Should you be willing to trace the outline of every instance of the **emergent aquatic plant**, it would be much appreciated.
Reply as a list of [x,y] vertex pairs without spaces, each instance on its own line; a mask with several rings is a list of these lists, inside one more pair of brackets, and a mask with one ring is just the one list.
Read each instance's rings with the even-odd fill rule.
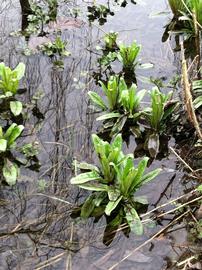
[[148,124],[150,131],[148,134],[149,135],[147,139],[148,149],[152,157],[156,156],[159,150],[159,136],[165,132],[166,131],[167,123],[168,120],[172,114],[176,106],[176,101],[171,100],[173,93],[172,91],[167,94],[163,94],[157,87],[154,87],[150,93],[151,97],[151,107],[146,109],[144,115]]
[[43,5],[39,5],[39,3],[34,3],[33,0],[30,6],[31,6],[31,14],[28,15],[28,27],[25,29],[24,34],[29,37],[30,35],[34,33],[42,36],[43,35],[45,34],[44,30],[44,26],[51,21],[55,21],[57,16],[57,12],[58,2],[57,0],[47,0],[45,1],[44,1]]
[[113,49],[117,48],[117,42],[118,32],[109,31],[111,32],[108,33],[104,36],[105,48],[109,50],[115,50]]
[[169,3],[173,13],[174,13],[174,15],[178,17],[186,15],[191,18],[193,19],[192,17],[192,13],[195,13],[196,19],[199,24],[202,24],[202,0],[183,0],[185,1],[179,0],[169,0]]
[[136,43],[138,42],[134,41],[133,42],[130,46],[123,45],[125,44],[120,44],[119,46],[119,50],[117,54],[117,57],[119,61],[123,64],[123,70],[126,71],[134,72],[134,69],[135,67],[138,63],[137,58],[140,52],[141,48],[141,46]]
[[13,185],[16,183],[17,177],[19,173],[17,164],[13,163],[8,159],[8,155],[13,148],[15,148],[17,139],[21,134],[24,128],[22,125],[18,125],[14,123],[5,131],[7,132],[3,133],[2,127],[0,127],[0,153],[2,158],[3,156],[3,164],[1,164],[1,166],[3,165],[3,175],[5,179],[5,180],[9,185]]
[[87,218],[99,212],[100,216],[104,214],[107,216],[113,215],[113,222],[119,226],[126,221],[132,231],[140,235],[143,233],[143,226],[137,211],[137,204],[141,203],[141,199],[135,196],[135,192],[141,188],[141,186],[149,182],[159,174],[160,168],[145,174],[145,171],[149,158],[144,157],[135,168],[134,163],[134,159],[132,154],[124,155],[122,151],[122,138],[120,134],[116,136],[111,144],[100,139],[97,135],[93,134],[92,137],[93,144],[100,163],[100,167],[85,163],[77,164],[79,168],[88,170],[89,172],[82,173],[72,178],[71,183],[79,186],[80,188],[89,190],[93,192],[85,201],[81,208],[81,216]]
[[[29,165],[27,161],[33,161],[38,163],[38,158],[37,160],[36,156],[38,152],[37,146],[35,142],[27,144],[25,144],[21,147],[18,146],[17,140],[21,135],[22,131],[24,130],[24,126],[23,126],[15,123],[11,124],[9,128],[4,132],[2,127],[0,127],[0,153],[1,157],[0,164],[0,168],[2,169],[4,180],[11,186],[15,184],[19,175],[19,169],[18,165],[22,164],[23,165]],[[24,160],[21,159],[15,156],[17,152],[23,154],[24,158]],[[13,150],[14,154],[12,152]]]
[[107,20],[107,16],[109,15],[113,16],[114,15],[114,11],[113,13],[108,6],[102,5],[91,5],[93,6],[88,6],[88,18],[90,22],[92,22],[96,20],[97,18],[100,25],[103,25]]
[[25,66],[23,63],[19,63],[15,69],[13,70],[12,70],[3,63],[0,63],[0,88],[1,94],[0,98],[3,98],[12,96],[16,94],[19,87],[19,83],[20,79],[24,76],[25,70]]
[[[106,124],[108,128],[110,127],[109,122],[111,122],[111,126],[113,126],[111,134],[115,134],[121,131],[127,120],[134,122],[136,122],[142,113],[139,109],[140,109],[140,103],[146,92],[146,90],[142,90],[137,92],[137,86],[133,83],[130,88],[126,84],[123,78],[119,78],[118,76],[111,76],[106,86],[104,83],[100,82],[103,90],[108,102],[106,105],[105,101],[95,92],[89,91],[88,93],[92,102],[97,108],[102,110],[104,113],[103,115],[97,118],[97,120],[104,120],[108,122]],[[114,124],[114,119],[116,121]]]
[[[168,39],[170,31],[177,35],[183,35],[184,39],[184,45],[186,49],[186,54],[190,56],[195,57],[195,50],[200,56],[200,40],[202,21],[202,0],[169,0],[169,3],[174,16],[170,23],[166,25],[166,29],[161,40],[165,41]],[[180,50],[180,45],[177,39],[177,42],[175,50]],[[192,45],[195,43],[195,46]]]
[[[10,105],[10,109],[13,115],[16,116],[20,115],[23,107],[21,102],[16,100],[13,98],[17,93],[19,86],[20,79],[24,76],[25,70],[25,66],[23,63],[19,63],[16,68],[12,70],[3,63],[0,63],[0,101],[7,103],[7,99],[8,100]],[[1,104],[3,109],[4,105],[2,104]]]
[[60,56],[69,56],[70,54],[70,52],[66,50],[66,47],[67,43],[63,41],[60,37],[56,37],[55,41],[53,42],[49,42],[44,44],[40,46],[41,51],[45,54],[51,57],[52,57],[57,54]]

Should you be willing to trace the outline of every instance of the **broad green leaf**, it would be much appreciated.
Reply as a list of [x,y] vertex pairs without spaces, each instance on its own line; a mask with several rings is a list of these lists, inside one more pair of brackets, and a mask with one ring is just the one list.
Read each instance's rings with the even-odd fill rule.
[[159,168],[157,169],[152,171],[142,177],[141,184],[142,185],[147,183],[154,179],[161,171],[161,169]]
[[94,165],[84,162],[77,162],[76,167],[80,169],[85,170],[95,171],[99,172],[99,169]]
[[109,216],[110,216],[111,212],[116,208],[122,199],[122,196],[121,196],[115,201],[109,201],[105,209],[105,214]]
[[198,109],[202,104],[202,96],[200,96],[196,98],[193,103],[195,109]]
[[101,179],[101,177],[99,173],[95,171],[91,171],[93,172],[88,172],[80,174],[75,177],[71,178],[70,182],[71,184],[75,184],[77,185],[86,183],[90,181],[99,180]]
[[101,203],[102,203],[105,198],[107,198],[107,193],[103,191],[104,192],[99,192],[99,193],[96,197],[95,195],[94,202],[95,206],[98,207],[99,207]]
[[16,72],[17,76],[18,81],[19,80],[24,76],[25,70],[25,64],[23,63],[19,63],[15,69],[12,71]]
[[119,88],[121,93],[119,94],[122,94],[122,91],[127,90],[127,88],[128,88],[126,83],[123,77],[121,77],[119,83]]
[[139,184],[140,183],[142,182],[142,177],[147,166],[148,161],[149,159],[148,157],[144,157],[139,163],[137,169],[138,170],[133,182],[131,185],[130,190],[130,192],[133,192],[134,190]]
[[13,128],[11,133],[8,139],[8,146],[12,146],[12,145],[15,141],[21,134],[24,128],[24,127],[23,125],[19,125],[17,126],[16,126]]
[[13,96],[13,93],[9,91],[8,90],[5,94],[6,97],[10,97]]
[[7,141],[4,139],[0,139],[0,152],[5,152],[7,148]]
[[16,116],[17,116],[21,114],[22,110],[23,106],[22,108],[22,103],[19,101],[11,101],[10,103],[10,107],[11,111],[15,117]]
[[98,156],[100,153],[100,151],[103,147],[104,149],[104,143],[96,134],[92,134],[92,140],[94,148]]
[[137,235],[142,235],[143,233],[143,226],[139,216],[137,212],[134,208],[130,207],[126,207],[128,206],[124,207],[126,216],[126,219],[131,230],[133,232]]
[[4,136],[5,139],[8,139],[10,136],[12,132],[17,125],[16,123],[13,123],[7,130]]
[[15,165],[7,159],[5,159],[3,169],[3,175],[4,177],[6,182],[11,186],[16,184],[18,173],[18,169],[16,163]]
[[146,196],[134,196],[133,200],[136,202],[140,203],[141,204],[147,205],[148,204],[148,200],[147,200]]
[[103,110],[106,110],[107,108],[107,107],[101,97],[95,92],[89,91],[88,94],[92,102],[97,105],[97,106]]
[[117,189],[110,187],[109,186],[108,193],[108,197],[110,201],[115,201],[119,198],[120,194],[120,191]]
[[122,114],[113,112],[111,113],[107,113],[98,117],[99,118],[96,118],[97,121],[101,121],[114,118],[117,118],[121,116],[121,115]]
[[94,195],[92,195],[88,197],[84,203],[81,209],[81,217],[84,218],[88,218],[93,211],[95,207],[95,205],[93,201],[94,201]]
[[108,162],[111,162],[109,163],[114,162],[112,163],[116,164],[120,158],[121,154],[121,152],[119,148],[117,147],[118,148],[113,148],[110,153],[108,157]]
[[123,116],[117,119],[116,123],[115,123],[113,128],[112,128],[110,136],[111,135],[115,135],[121,132],[122,132],[122,130],[126,122],[128,117],[126,116],[128,115],[123,115]]
[[118,148],[119,150],[120,152],[122,148],[122,143],[123,143],[122,139],[122,135],[120,134],[118,134],[114,139],[112,143],[112,147],[113,149]]
[[108,186],[103,184],[97,183],[91,183],[93,184],[89,183],[85,183],[83,184],[79,184],[79,187],[87,190],[94,191],[106,191],[107,193],[108,189]]
[[[136,169],[133,167],[128,171],[128,175],[127,173],[126,177],[122,177],[122,191],[126,197],[127,196],[129,195],[127,194],[130,194],[134,192],[134,186],[137,180],[137,177],[138,169]],[[125,172],[124,173],[125,175]]]
[[99,81],[100,85],[101,85],[102,89],[104,92],[107,97],[108,91],[108,90],[104,83],[101,81]]

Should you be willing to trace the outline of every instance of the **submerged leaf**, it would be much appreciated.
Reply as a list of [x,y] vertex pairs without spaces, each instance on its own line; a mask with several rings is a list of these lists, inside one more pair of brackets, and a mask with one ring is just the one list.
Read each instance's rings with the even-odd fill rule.
[[130,207],[124,207],[126,215],[126,219],[131,230],[133,232],[137,235],[142,235],[143,233],[143,226],[139,216],[137,212],[134,208]]
[[81,209],[81,217],[84,218],[88,218],[94,209],[95,207],[95,205],[93,201],[94,199],[94,195],[92,195],[88,197],[84,203]]

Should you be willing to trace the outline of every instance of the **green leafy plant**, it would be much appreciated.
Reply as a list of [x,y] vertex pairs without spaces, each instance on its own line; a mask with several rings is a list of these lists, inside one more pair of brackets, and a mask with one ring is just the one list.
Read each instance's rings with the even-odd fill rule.
[[25,72],[25,66],[23,63],[19,63],[16,68],[12,70],[3,63],[0,63],[0,93],[1,109],[3,110],[4,107],[7,107],[7,103],[9,103],[9,106],[10,110],[14,116],[17,116],[21,114],[23,107],[21,102],[17,100],[14,99],[14,96],[18,93],[19,83]]
[[152,157],[155,157],[159,150],[159,136],[165,132],[166,130],[167,124],[167,120],[169,120],[176,106],[176,101],[171,100],[173,93],[172,91],[167,94],[163,94],[158,88],[159,87],[154,87],[150,93],[151,97],[151,107],[146,109],[144,113],[144,116],[148,125],[148,127],[150,131],[148,134],[149,135],[147,141],[148,149]]
[[2,94],[1,94],[0,98],[3,98],[15,95],[16,94],[19,87],[19,83],[20,79],[24,76],[25,70],[25,66],[23,63],[19,63],[15,69],[13,70],[12,70],[3,63],[0,63],[0,90]]
[[[9,128],[4,132],[2,127],[0,127],[0,153],[1,157],[0,164],[0,168],[2,169],[4,180],[11,186],[16,184],[17,178],[19,175],[19,164],[28,165],[28,161],[34,161],[36,164],[37,160],[36,156],[38,153],[38,148],[35,142],[26,144],[20,147],[18,145],[17,140],[21,135],[22,131],[24,130],[24,126],[23,126],[15,123],[11,124]],[[16,155],[22,153],[25,159],[26,160],[21,160],[20,158],[16,157]]]
[[51,21],[55,21],[57,16],[57,12],[58,2],[57,0],[47,0],[43,3],[45,3],[45,5],[40,5],[36,3],[32,2],[30,6],[31,6],[31,14],[28,15],[28,26],[25,30],[24,33],[26,36],[30,36],[32,34],[44,35],[44,26]]
[[60,37],[56,37],[55,41],[53,42],[49,42],[44,44],[40,46],[41,51],[45,54],[51,57],[52,57],[56,54],[58,54],[60,56],[69,56],[70,54],[70,52],[66,50],[66,47],[67,43],[63,41],[62,40]]
[[133,42],[130,46],[123,45],[125,44],[120,44],[119,46],[119,50],[117,54],[117,57],[119,61],[123,64],[123,69],[126,71],[134,71],[135,66],[139,63],[138,62],[137,58],[140,52],[141,48],[141,46],[136,43],[138,42],[134,41]]
[[96,20],[97,19],[100,25],[103,25],[107,20],[107,16],[109,15],[113,16],[114,15],[114,11],[113,13],[108,6],[104,5],[91,5],[93,6],[88,6],[88,18],[90,22],[92,22]]
[[117,48],[117,40],[118,34],[119,33],[115,32],[112,31],[108,33],[104,36],[105,48],[109,50],[115,50],[113,49]]
[[143,228],[141,221],[136,209],[137,203],[140,203],[140,199],[134,195],[136,191],[140,189],[141,186],[149,182],[159,174],[160,168],[145,174],[145,171],[149,158],[144,157],[135,168],[134,163],[134,159],[132,154],[124,155],[122,151],[122,139],[120,133],[116,136],[111,144],[100,139],[97,135],[93,134],[92,137],[94,148],[99,160],[100,166],[98,167],[85,163],[77,164],[82,169],[87,169],[89,172],[82,173],[72,178],[71,183],[79,186],[80,188],[89,190],[93,192],[85,201],[81,208],[81,216],[85,218],[93,216],[93,212],[97,212],[97,210],[101,208],[101,214],[105,214],[106,216],[115,215],[114,220],[119,226],[123,222],[127,222],[131,230],[138,234],[142,234]]
[[[174,15],[174,16],[170,23],[166,25],[166,29],[163,35],[162,40],[165,41],[168,39],[169,35],[170,32],[175,34],[176,35],[183,35],[184,41],[184,46],[186,49],[186,55],[190,56],[195,57],[195,51],[199,49],[195,48],[201,45],[199,45],[193,46],[193,44],[199,43],[201,33],[202,17],[202,0],[168,0],[169,4]],[[175,50],[180,50],[180,45],[178,41],[177,41]],[[196,32],[199,32],[199,36],[196,37]],[[198,23],[195,23],[195,17],[196,18],[196,22]],[[195,28],[197,27],[198,29]]]
[[1,126],[0,129],[0,151],[1,155],[3,158],[3,165],[3,174],[5,181],[10,185],[14,185],[16,182],[19,173],[17,164],[13,163],[9,160],[8,155],[12,149],[14,149],[16,145],[16,141],[17,139],[21,134],[24,128],[22,125],[18,125],[14,123],[7,129],[7,130],[4,134]]
[[[111,76],[106,86],[104,83],[100,82],[104,93],[107,99],[107,103],[95,92],[89,91],[88,93],[90,98],[92,102],[96,107],[104,112],[101,116],[96,119],[102,121],[107,121],[107,127],[110,127],[109,122],[113,121],[111,124],[112,128],[112,135],[120,132],[128,119],[133,122],[136,122],[142,113],[140,110],[140,103],[146,92],[146,90],[142,90],[137,92],[137,86],[133,83],[130,88],[126,84],[124,79],[117,76]],[[114,124],[114,119],[116,121]]]

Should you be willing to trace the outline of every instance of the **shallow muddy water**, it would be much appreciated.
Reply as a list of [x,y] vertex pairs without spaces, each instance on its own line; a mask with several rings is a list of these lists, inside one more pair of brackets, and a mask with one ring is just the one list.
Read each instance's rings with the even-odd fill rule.
[[[68,49],[72,55],[64,59],[64,69],[55,68],[50,58],[39,53],[34,55],[26,56],[22,53],[27,43],[24,37],[10,36],[10,33],[19,30],[21,26],[21,10],[18,1],[10,0],[4,0],[0,7],[0,59],[13,68],[20,60],[26,64],[26,74],[21,86],[27,89],[24,99],[29,103],[38,90],[44,94],[42,99],[38,101],[38,113],[32,113],[25,122],[25,141],[37,140],[41,149],[39,158],[41,165],[39,173],[21,167],[21,176],[16,186],[12,188],[5,186],[1,186],[0,195],[0,270],[15,269],[71,269],[75,270],[86,269],[109,269],[152,235],[168,223],[167,219],[154,228],[146,229],[144,236],[138,237],[131,233],[129,239],[119,232],[110,246],[105,246],[102,241],[105,224],[104,218],[97,223],[93,223],[93,219],[83,220],[75,220],[70,217],[71,209],[82,201],[86,193],[69,184],[73,172],[72,163],[74,159],[81,161],[93,161],[95,157],[91,146],[91,134],[96,132],[98,124],[95,120],[96,116],[90,112],[87,91],[99,89],[93,78],[93,72],[97,70],[97,53],[96,48],[105,32],[112,30],[119,32],[119,40],[129,43],[136,39],[142,46],[141,61],[154,63],[154,69],[137,71],[139,88],[152,88],[140,78],[148,76],[163,77],[167,81],[179,72],[179,56],[172,51],[172,41],[161,43],[164,27],[172,16],[169,12],[167,1],[161,0],[152,1],[145,0],[145,5],[135,5],[130,3],[124,8],[119,7],[109,1],[116,15],[107,17],[107,23],[101,26],[95,21],[91,24],[87,21],[86,10],[88,3],[75,1],[64,3],[59,7],[59,16],[70,18],[70,8],[81,8],[77,24],[75,23],[62,32],[62,38],[68,42]],[[186,232],[183,228],[168,235],[161,235],[149,244],[142,248],[118,265],[115,269],[155,270],[169,269],[169,261],[175,259],[184,251],[177,247],[186,240]],[[159,167],[163,169],[160,175],[156,180],[142,188],[139,193],[147,196],[150,204],[150,209],[177,197],[185,192],[191,185],[182,185],[183,174],[175,157],[172,153],[162,159],[153,162],[149,169]],[[124,145],[125,152],[129,153],[134,151],[136,144],[131,136],[129,146]],[[175,140],[171,138],[169,145],[175,147]],[[184,224],[177,224],[177,228],[181,228]],[[30,38],[30,42],[35,43],[34,39]],[[174,217],[170,214],[170,220]],[[120,70],[117,65],[115,69]],[[45,182],[46,186],[41,185]]]

